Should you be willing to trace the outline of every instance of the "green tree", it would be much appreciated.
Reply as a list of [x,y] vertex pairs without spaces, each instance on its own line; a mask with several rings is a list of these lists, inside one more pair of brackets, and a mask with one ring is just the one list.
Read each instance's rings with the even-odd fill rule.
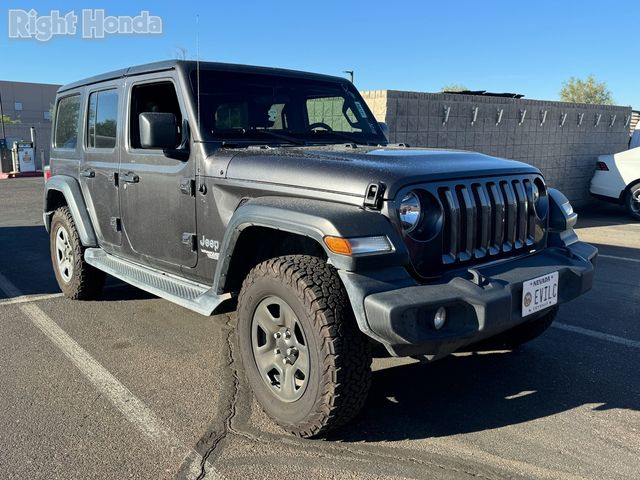
[[462,84],[449,84],[444,86],[439,90],[442,92],[457,92],[468,91],[469,89],[468,87]]
[[611,105],[615,103],[611,93],[608,88],[606,83],[597,81],[593,75],[589,75],[586,79],[582,80],[572,76],[569,80],[565,81],[560,92],[560,98],[562,101],[574,103],[599,104]]
[[2,115],[2,121],[3,121],[5,125],[18,124],[22,123],[20,119],[12,119],[10,116],[6,115]]
[[116,132],[117,126],[116,121],[112,119],[108,119],[101,123],[96,126],[97,134],[105,137],[112,138],[116,139]]

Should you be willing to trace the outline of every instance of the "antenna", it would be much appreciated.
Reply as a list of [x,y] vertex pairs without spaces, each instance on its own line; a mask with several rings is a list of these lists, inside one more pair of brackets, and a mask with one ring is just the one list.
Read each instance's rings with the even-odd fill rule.
[[196,76],[197,94],[197,123],[198,135],[200,135],[200,73],[199,50],[199,15],[196,15],[196,68],[197,72]]
[[4,140],[5,146],[6,148],[6,143],[5,124],[3,111],[2,104],[2,100],[1,91],[0,94],[0,120],[2,136],[1,138]]

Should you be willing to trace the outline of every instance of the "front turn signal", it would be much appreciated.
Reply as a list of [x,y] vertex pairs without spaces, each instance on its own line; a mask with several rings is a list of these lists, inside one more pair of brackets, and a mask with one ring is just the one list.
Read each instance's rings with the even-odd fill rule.
[[329,250],[334,253],[346,255],[352,255],[352,249],[350,244],[348,240],[344,238],[331,236],[324,237],[324,241]]
[[387,237],[383,235],[381,236],[364,237],[350,238],[346,238],[331,236],[324,237],[324,242],[331,252],[338,254],[351,256],[390,252],[393,252],[393,246]]

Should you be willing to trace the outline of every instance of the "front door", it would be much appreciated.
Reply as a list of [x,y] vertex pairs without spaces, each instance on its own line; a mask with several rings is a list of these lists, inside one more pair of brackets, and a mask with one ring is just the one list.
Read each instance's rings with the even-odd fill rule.
[[195,173],[194,159],[182,159],[168,156],[160,150],[142,148],[139,139],[139,114],[147,112],[162,112],[175,114],[180,130],[176,135],[176,147],[185,142],[184,124],[185,110],[175,83],[171,78],[160,80],[156,79],[148,81],[141,79],[127,86],[129,97],[127,113],[127,147],[122,153],[119,174],[122,226],[129,253],[134,259],[149,265],[179,272],[181,266],[194,267],[197,261],[197,253],[195,249],[196,227],[196,208],[194,187]]
[[120,156],[118,131],[121,90],[119,85],[116,83],[109,86],[101,85],[100,90],[88,91],[87,102],[84,131],[85,137],[82,142],[84,153],[79,173],[80,183],[101,247],[108,251],[115,250],[121,243],[121,234],[119,221],[120,213],[118,180],[117,180]]

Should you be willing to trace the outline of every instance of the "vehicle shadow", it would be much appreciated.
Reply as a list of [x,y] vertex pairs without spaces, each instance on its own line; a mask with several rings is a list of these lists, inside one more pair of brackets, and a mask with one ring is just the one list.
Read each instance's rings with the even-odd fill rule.
[[637,375],[638,352],[630,352],[637,360],[630,361],[629,355],[601,350],[594,354],[593,339],[573,338],[567,343],[567,332],[551,329],[543,337],[513,352],[496,352],[449,357],[432,364],[415,363],[389,367],[374,372],[372,388],[364,411],[356,422],[332,435],[330,439],[348,442],[372,442],[441,437],[514,425],[545,417],[588,404],[600,404],[595,410],[618,408],[640,410],[640,379]]
[[[5,277],[24,295],[38,295],[60,293],[52,267],[49,246],[49,238],[44,226],[34,226],[6,227],[0,228],[0,272]],[[154,296],[111,277],[107,277],[107,281],[100,300],[112,301],[154,298]],[[0,289],[0,299],[8,298]]]
[[[24,295],[42,295],[60,293],[60,289],[56,281],[52,267],[49,246],[49,237],[43,226],[22,226],[18,227],[0,227],[0,249],[3,253],[0,257],[0,273],[4,276]],[[153,295],[107,275],[105,287],[97,301],[119,301],[153,299],[158,297]],[[225,313],[232,312],[237,307],[233,298],[219,306],[216,313]],[[6,294],[0,289],[0,299],[7,299]]]
[[575,209],[578,214],[577,228],[601,227],[610,225],[629,224],[638,223],[627,214],[624,206],[605,202],[595,201],[587,205]]
[[625,246],[614,245],[601,243],[589,242],[592,245],[597,248],[598,248],[599,254],[620,257],[625,259],[629,259],[640,260],[640,248],[636,248]]

